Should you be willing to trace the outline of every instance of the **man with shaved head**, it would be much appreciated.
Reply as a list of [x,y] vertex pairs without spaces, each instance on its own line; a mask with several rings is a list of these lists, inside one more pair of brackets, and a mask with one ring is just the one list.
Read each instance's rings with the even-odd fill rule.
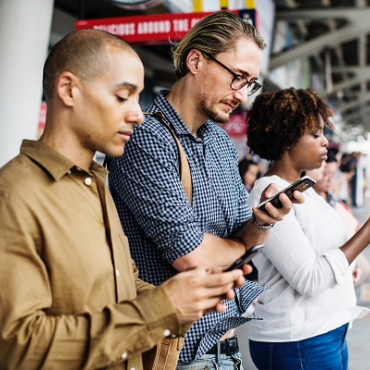
[[134,50],[122,40],[105,32],[94,30],[80,30],[69,34],[53,48],[44,66],[44,89],[48,108],[45,130],[39,141],[25,140],[22,144],[20,154],[0,169],[0,270],[1,278],[0,301],[0,369],[142,369],[142,353],[151,349],[161,338],[182,336],[191,323],[210,311],[224,312],[225,308],[222,299],[234,299],[233,287],[239,287],[245,282],[241,271],[207,273],[202,267],[185,271],[155,288],[139,279],[112,199],[105,185],[106,170],[92,160],[97,150],[113,157],[121,156],[135,126],[143,122],[143,115],[138,102],[144,79],[143,64]]

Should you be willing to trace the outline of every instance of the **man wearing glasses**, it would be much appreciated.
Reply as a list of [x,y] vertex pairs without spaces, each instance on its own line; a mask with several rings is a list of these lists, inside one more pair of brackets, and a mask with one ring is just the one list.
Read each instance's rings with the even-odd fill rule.
[[[267,237],[269,228],[288,213],[293,204],[284,196],[284,208],[279,210],[269,206],[269,215],[253,208],[254,216],[248,207],[245,191],[239,175],[237,154],[233,143],[224,131],[214,123],[226,123],[230,117],[230,113],[261,87],[257,80],[265,43],[255,28],[232,12],[220,11],[202,19],[173,50],[173,59],[177,80],[170,91],[161,91],[147,112],[161,112],[176,134],[185,152],[191,170],[192,198],[188,200],[179,176],[179,158],[175,141],[165,126],[154,117],[147,115],[144,124],[137,128],[126,148],[124,157],[110,161],[110,187],[125,231],[129,239],[131,251],[143,280],[158,285],[178,272],[199,265],[208,268],[219,266],[226,267],[255,245],[263,243]],[[184,347],[180,355],[177,369],[187,369],[196,364],[203,367],[229,369],[242,368],[237,341],[232,330],[250,319],[241,316],[253,300],[264,290],[253,282],[247,282],[237,293],[237,298],[229,303],[225,314],[212,314],[196,322],[186,336]],[[265,196],[270,196],[278,190],[272,186],[265,192]]]

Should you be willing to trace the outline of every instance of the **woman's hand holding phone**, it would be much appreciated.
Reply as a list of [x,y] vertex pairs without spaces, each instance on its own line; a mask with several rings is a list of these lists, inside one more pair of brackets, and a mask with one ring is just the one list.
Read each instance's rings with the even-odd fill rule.
[[308,176],[304,176],[295,182],[284,189],[280,191],[276,194],[260,203],[257,207],[262,211],[266,213],[266,203],[270,203],[276,208],[283,208],[283,205],[279,198],[281,194],[286,194],[290,201],[294,201],[294,191],[298,191],[302,193],[306,190],[313,186],[316,182]]
[[301,194],[316,183],[316,182],[307,176],[305,176],[279,192],[275,184],[270,184],[265,190],[262,196],[262,201],[258,206],[253,208],[253,210],[255,217],[255,223],[263,228],[263,225],[268,225],[271,227],[277,222],[282,220],[291,210],[293,203],[300,204],[304,202],[304,196]]

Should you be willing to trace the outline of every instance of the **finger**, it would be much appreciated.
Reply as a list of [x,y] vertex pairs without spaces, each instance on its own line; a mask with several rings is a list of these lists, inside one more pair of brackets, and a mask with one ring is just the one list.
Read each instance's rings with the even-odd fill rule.
[[227,307],[225,303],[219,302],[219,303],[215,305],[216,306],[210,309],[205,310],[203,314],[205,315],[211,313],[215,312],[220,313],[224,313],[227,309]]
[[209,299],[204,301],[203,304],[203,309],[200,309],[200,310],[203,314],[207,314],[213,312],[221,312],[218,310],[222,309],[225,311],[227,306],[226,305],[226,304],[221,301],[224,299],[218,298],[211,298]]
[[230,284],[234,284],[234,283],[237,279],[243,275],[243,271],[239,269],[236,269],[228,272],[216,273],[205,276],[202,280],[201,284],[204,284],[204,287],[208,288],[217,287],[221,287]]
[[204,268],[200,266],[188,266],[184,272],[185,273],[189,274],[187,275],[197,274],[201,275],[205,275],[206,272]]
[[[206,289],[199,290],[195,293],[197,302],[203,309],[205,309],[209,308],[208,303],[206,303],[210,300],[214,300],[215,298],[218,302],[219,301],[227,299],[232,299],[235,297],[233,296],[234,292],[233,290],[236,286],[234,282],[227,285],[222,286],[218,287],[204,288]],[[239,287],[238,283],[237,287]]]
[[293,197],[292,202],[295,203],[300,204],[304,203],[305,199],[304,195],[299,191],[297,190],[293,192]]
[[234,288],[240,288],[244,285],[246,280],[244,276],[240,277],[235,283]]
[[227,309],[227,308],[226,304],[225,304],[221,302],[217,304],[215,308],[215,311],[219,313],[224,313]]
[[276,184],[272,183],[265,189],[265,191],[263,193],[264,199],[270,198],[271,197],[276,194],[279,190]]
[[224,268],[225,267],[215,267],[211,268],[207,270],[207,274],[211,274],[222,273]]
[[227,300],[233,300],[235,297],[235,293],[234,289],[230,289],[229,292],[228,290],[224,296],[224,299]]
[[292,201],[286,194],[282,193],[281,195],[280,193],[279,199],[281,203],[282,207],[280,208],[275,208],[275,210],[279,215],[283,217],[290,212],[293,206],[293,202]]
[[268,224],[274,224],[277,222],[282,220],[284,216],[285,215],[281,212],[270,203],[266,203],[265,208],[267,213],[263,212],[256,207],[253,208],[253,213],[255,214],[256,222],[261,225]]
[[244,264],[243,269],[242,267],[243,275],[247,275],[253,272],[253,270],[252,266],[248,264]]

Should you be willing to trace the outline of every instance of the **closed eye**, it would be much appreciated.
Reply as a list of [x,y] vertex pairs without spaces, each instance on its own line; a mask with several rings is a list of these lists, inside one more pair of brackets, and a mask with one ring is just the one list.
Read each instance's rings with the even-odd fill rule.
[[123,98],[117,95],[116,97],[118,101],[118,102],[122,103],[128,100],[129,99]]

